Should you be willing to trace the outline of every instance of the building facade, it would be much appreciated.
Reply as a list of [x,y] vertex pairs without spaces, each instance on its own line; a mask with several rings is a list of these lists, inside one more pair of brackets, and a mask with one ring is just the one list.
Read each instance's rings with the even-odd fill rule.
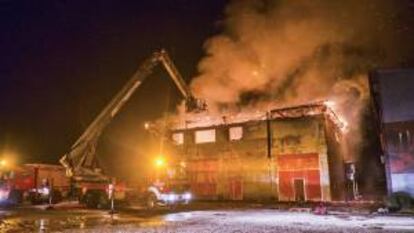
[[191,188],[196,197],[200,199],[250,200],[309,201],[322,201],[343,200],[345,193],[344,161],[342,159],[340,147],[341,131],[344,126],[330,109],[322,103],[314,104],[274,110],[238,120],[224,117],[217,121],[206,121],[202,124],[189,124],[172,127],[169,135],[173,145],[170,150],[184,159]]
[[391,69],[389,70],[381,70],[371,73],[370,78],[370,84],[376,112],[378,117],[379,127],[383,157],[387,179],[387,187],[388,195],[397,192],[405,192],[414,197],[414,141],[413,137],[414,133],[414,94],[413,90],[414,84],[414,69],[408,69],[404,70],[398,69]]

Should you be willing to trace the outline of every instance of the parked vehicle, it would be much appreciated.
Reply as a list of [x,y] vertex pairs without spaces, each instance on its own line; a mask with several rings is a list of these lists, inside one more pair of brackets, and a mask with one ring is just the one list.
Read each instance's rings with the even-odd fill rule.
[[61,166],[46,164],[25,164],[18,166],[7,166],[3,163],[0,170],[0,203],[5,204],[11,204],[15,205],[23,203],[25,201],[29,201],[33,204],[54,203],[61,201],[69,187],[69,180],[65,175],[65,171]]

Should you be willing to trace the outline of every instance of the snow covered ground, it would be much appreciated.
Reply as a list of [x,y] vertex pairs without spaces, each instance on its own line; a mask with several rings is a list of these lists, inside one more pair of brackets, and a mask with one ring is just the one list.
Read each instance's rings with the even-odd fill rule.
[[350,232],[354,233],[363,232],[414,232],[414,217],[373,216],[371,215],[360,216],[344,214],[338,215],[315,215],[311,213],[291,212],[274,210],[252,209],[245,210],[195,211],[174,213],[153,217],[140,221],[134,223],[97,226],[91,228],[66,230],[65,232],[83,232],[87,233],[96,232],[138,232],[159,233],[163,232],[204,233],[222,232],[237,233],[248,232],[256,233],[279,232]]
[[215,232],[232,233],[251,233],[286,232],[290,233],[309,232],[324,232],[360,233],[376,232],[380,233],[403,232],[414,232],[414,216],[398,216],[372,215],[365,212],[354,214],[344,211],[333,211],[328,215],[317,215],[307,212],[298,212],[302,208],[291,208],[296,211],[271,209],[260,206],[251,206],[247,205],[233,206],[229,202],[222,205],[216,205],[209,203],[174,209],[161,209],[150,211],[140,208],[120,208],[118,214],[110,215],[107,210],[89,210],[69,203],[64,205],[57,205],[52,209],[41,207],[26,206],[14,208],[4,208],[0,210],[0,232],[41,232],[96,233],[101,232],[105,233],[114,232],[119,233],[123,232],[128,233],[136,232],[157,233],[181,232],[186,233],[211,233]]

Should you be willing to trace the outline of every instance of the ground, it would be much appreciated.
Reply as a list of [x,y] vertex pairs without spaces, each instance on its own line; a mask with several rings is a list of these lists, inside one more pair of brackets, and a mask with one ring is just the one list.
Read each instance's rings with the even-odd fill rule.
[[208,204],[202,207],[177,208],[173,210],[163,209],[152,211],[148,211],[141,208],[124,208],[112,215],[106,210],[90,210],[74,207],[57,207],[51,210],[45,210],[41,208],[28,206],[1,210],[0,232],[83,232],[87,233],[98,232],[147,232],[151,233],[172,232],[195,232],[202,233],[223,232],[236,233],[297,232],[379,232],[383,233],[394,232],[414,232],[414,217],[409,215],[403,216],[389,216],[369,214],[351,214],[344,212],[333,212],[327,215],[317,215],[308,212],[281,210],[252,206],[234,207],[216,206],[212,207]]

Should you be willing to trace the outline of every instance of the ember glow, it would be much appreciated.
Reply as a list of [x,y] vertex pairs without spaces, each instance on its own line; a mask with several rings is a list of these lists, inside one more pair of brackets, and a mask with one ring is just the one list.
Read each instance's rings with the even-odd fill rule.
[[338,107],[337,103],[331,100],[328,100],[323,102],[324,104],[327,108],[327,113],[330,114],[330,117],[335,123],[341,131],[343,133],[347,133],[349,129],[349,125],[348,123],[343,116],[339,115],[335,109],[337,107]]
[[348,124],[345,119],[345,118],[338,114],[335,108],[336,104],[333,100],[321,101],[293,106],[283,107],[277,107],[277,105],[267,105],[266,109],[255,107],[257,108],[251,108],[247,107],[240,110],[241,111],[226,112],[213,114],[209,113],[183,113],[177,116],[172,116],[168,119],[170,128],[175,130],[193,128],[209,127],[214,126],[230,124],[242,123],[250,121],[254,121],[265,120],[268,114],[270,114],[272,119],[285,118],[293,118],[323,114],[336,125],[337,129],[343,134],[348,132]]

